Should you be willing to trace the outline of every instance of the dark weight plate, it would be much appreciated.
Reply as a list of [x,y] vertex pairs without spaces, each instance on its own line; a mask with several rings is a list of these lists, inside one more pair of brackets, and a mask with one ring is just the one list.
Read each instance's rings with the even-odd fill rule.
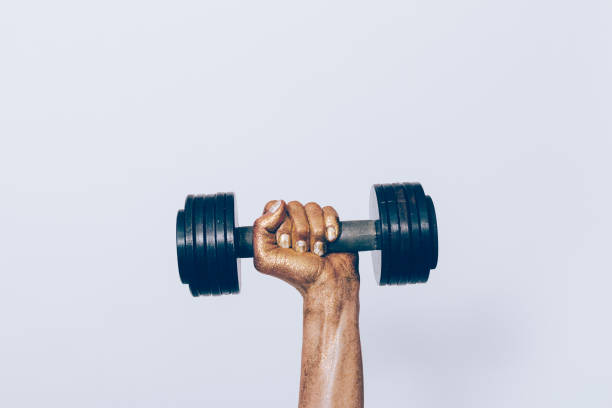
[[401,184],[394,183],[393,186],[399,219],[400,232],[401,238],[399,245],[400,249],[399,261],[397,275],[399,284],[404,284],[408,282],[408,280],[410,269],[410,252],[411,248],[410,235],[410,222],[408,206],[405,190]]
[[380,250],[372,251],[373,268],[376,280],[379,285],[386,285],[390,284],[389,279],[389,263],[390,259],[389,244],[390,239],[389,232],[389,220],[387,208],[384,198],[382,187],[380,184],[374,184],[371,190],[370,199],[370,219],[379,219],[380,235]]
[[191,285],[195,274],[194,236],[193,225],[193,207],[194,195],[188,195],[185,202],[184,221],[185,238],[184,263],[184,269],[186,272],[185,276],[186,280],[190,285],[190,290],[192,289]]
[[240,287],[240,260],[236,256],[236,251],[234,237],[234,230],[237,223],[237,211],[236,211],[234,194],[230,192],[225,194],[226,203],[225,206],[225,218],[226,216],[225,224],[227,271],[226,276],[228,280],[227,293],[239,293]]
[[385,204],[387,208],[389,220],[390,250],[389,278],[388,280],[390,284],[399,284],[401,281],[401,277],[404,265],[402,264],[401,243],[401,236],[398,211],[394,188],[391,185],[387,184],[382,186],[385,199]]
[[219,286],[216,280],[217,269],[218,267],[216,253],[216,234],[215,230],[216,226],[215,215],[215,195],[207,195],[204,197],[205,209],[204,213],[206,237],[206,263],[208,271],[207,280],[206,293],[201,293],[208,295],[219,295],[220,291]]
[[226,210],[226,202],[225,193],[217,193],[215,196],[215,214],[216,252],[216,260],[215,278],[221,294],[227,293],[228,279],[226,245],[225,223],[226,218],[225,214]]
[[208,272],[206,262],[207,253],[206,249],[206,239],[207,232],[205,229],[205,206],[204,197],[199,195],[194,198],[193,210],[194,216],[195,246],[195,273],[192,280],[193,288],[192,292],[196,292],[195,296],[205,291],[208,284],[207,279]]
[[183,210],[179,210],[177,215],[176,224],[176,235],[177,257],[179,272],[180,279],[183,284],[188,284],[187,271],[184,258],[185,258],[184,251],[185,253],[185,218]]
[[432,257],[432,244],[428,210],[424,192],[422,186],[416,182],[413,186],[413,190],[415,195],[419,218],[421,245],[421,264],[422,262],[421,274],[419,282],[427,282],[429,276],[431,259]]
[[437,265],[438,259],[438,242],[437,219],[435,209],[432,200],[430,196],[426,196],[427,205],[428,207],[429,221],[431,233],[432,247],[432,256],[430,262],[430,268],[435,269]]
[[410,218],[411,242],[409,273],[406,281],[410,283],[418,283],[421,275],[420,265],[422,264],[421,258],[420,231],[418,212],[415,195],[411,183],[404,183],[403,186],[405,190]]

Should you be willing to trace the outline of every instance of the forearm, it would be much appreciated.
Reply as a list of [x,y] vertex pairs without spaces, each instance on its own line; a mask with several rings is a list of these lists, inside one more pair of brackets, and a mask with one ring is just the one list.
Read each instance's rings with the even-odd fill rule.
[[304,319],[299,408],[343,407],[358,408],[363,407],[363,373],[358,319],[359,311],[358,293],[319,293],[315,295],[307,295],[304,299]]

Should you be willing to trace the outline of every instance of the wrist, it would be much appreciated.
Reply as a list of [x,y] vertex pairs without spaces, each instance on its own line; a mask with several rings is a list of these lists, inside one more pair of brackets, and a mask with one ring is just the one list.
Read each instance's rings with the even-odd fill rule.
[[357,316],[359,311],[359,304],[358,287],[349,289],[343,288],[340,290],[334,290],[334,288],[325,287],[320,289],[310,288],[304,295],[303,301],[304,319],[317,318],[328,320],[329,319],[334,320],[346,315]]
[[349,312],[358,313],[359,303],[359,290],[360,286],[358,270],[357,257],[353,254],[332,254],[326,260],[316,280],[311,284],[302,292],[304,303],[304,316],[313,315],[328,317],[337,316],[344,312]]

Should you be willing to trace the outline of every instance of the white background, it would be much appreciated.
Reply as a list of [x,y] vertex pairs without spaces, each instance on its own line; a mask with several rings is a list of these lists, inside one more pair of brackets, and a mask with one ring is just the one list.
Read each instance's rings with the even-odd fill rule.
[[175,216],[186,194],[236,191],[242,224],[252,223],[267,200],[281,198],[334,204],[343,219],[367,218],[369,187],[375,182],[420,181],[437,206],[440,236],[440,262],[426,285],[383,288],[375,286],[369,254],[361,254],[361,324],[367,407],[608,407],[612,404],[610,216],[610,158],[612,143],[612,7],[608,1],[380,1],[374,2],[198,1],[6,1],[0,3],[0,405],[6,407],[289,407],[297,404],[301,339],[301,298],[290,286],[255,272],[250,260],[243,261],[243,290],[239,296],[194,299],[178,279],[174,238]]

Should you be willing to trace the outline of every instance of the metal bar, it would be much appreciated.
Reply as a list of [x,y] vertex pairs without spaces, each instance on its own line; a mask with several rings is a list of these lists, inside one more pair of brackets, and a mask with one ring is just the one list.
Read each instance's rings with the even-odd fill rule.
[[[365,251],[380,249],[380,229],[378,220],[358,220],[356,221],[346,221],[340,222],[340,235],[336,241],[328,244],[327,252],[331,253]],[[237,257],[242,258],[249,258],[253,256],[253,227],[237,227],[234,231],[234,237],[237,247],[236,249]]]

